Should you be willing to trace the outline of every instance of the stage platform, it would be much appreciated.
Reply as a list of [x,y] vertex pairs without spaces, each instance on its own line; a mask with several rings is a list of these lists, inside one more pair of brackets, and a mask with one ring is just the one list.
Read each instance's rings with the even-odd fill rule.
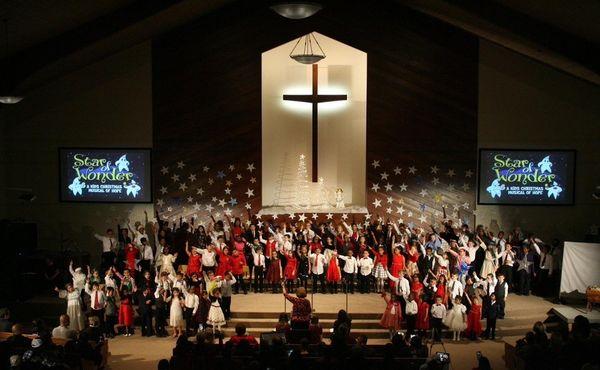
[[588,312],[585,306],[578,307],[563,305],[558,305],[551,308],[547,313],[548,317],[544,322],[547,323],[554,323],[560,321],[569,325],[569,327],[572,325],[576,316],[581,315],[587,318],[592,325],[596,325],[600,324],[600,312],[596,309]]

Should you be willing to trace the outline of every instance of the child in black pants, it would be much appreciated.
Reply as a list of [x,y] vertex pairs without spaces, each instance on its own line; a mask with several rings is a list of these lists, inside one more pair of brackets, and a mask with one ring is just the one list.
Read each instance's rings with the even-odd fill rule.
[[493,292],[490,296],[490,301],[487,310],[486,329],[483,336],[485,338],[495,340],[496,322],[500,314],[500,305],[497,303],[495,294]]

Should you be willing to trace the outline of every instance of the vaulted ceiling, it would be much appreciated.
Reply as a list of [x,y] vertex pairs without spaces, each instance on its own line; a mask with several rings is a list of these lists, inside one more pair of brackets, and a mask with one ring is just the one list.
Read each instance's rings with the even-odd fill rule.
[[[28,90],[53,77],[153,37],[167,30],[189,22],[236,0],[113,0],[91,1],[69,0],[0,0],[0,19],[8,19],[8,47],[5,46],[5,30],[1,28],[0,65],[2,71],[11,70],[10,74],[2,74],[1,79],[11,78],[11,86],[18,90]],[[467,0],[395,0],[404,5],[440,19],[587,81],[600,85],[600,21],[600,3],[596,0],[580,0],[573,2],[558,0],[496,0],[483,2]],[[253,0],[259,6],[268,6],[267,0]],[[376,6],[377,1],[365,1],[365,6]],[[328,2],[341,0],[322,1],[326,7]]]

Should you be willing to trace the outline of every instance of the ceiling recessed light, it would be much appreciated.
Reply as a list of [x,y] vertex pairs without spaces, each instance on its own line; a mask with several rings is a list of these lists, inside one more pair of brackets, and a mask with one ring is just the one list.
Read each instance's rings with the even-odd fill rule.
[[274,4],[270,8],[277,13],[282,16],[289,19],[304,19],[309,17],[313,15],[323,8],[319,3],[312,2],[290,1],[287,2],[282,2]]

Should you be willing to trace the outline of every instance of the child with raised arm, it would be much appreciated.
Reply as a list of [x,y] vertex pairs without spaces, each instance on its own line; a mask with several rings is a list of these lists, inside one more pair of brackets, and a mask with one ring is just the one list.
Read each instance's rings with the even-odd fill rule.
[[384,328],[388,329],[390,337],[390,339],[401,329],[402,315],[402,309],[398,295],[393,294],[389,295],[385,292],[381,294],[386,303],[386,308],[379,324]]
[[66,312],[70,319],[69,328],[75,330],[80,331],[85,328],[84,320],[84,316],[81,305],[81,292],[70,283],[66,285],[65,290],[61,290],[57,287],[55,287],[55,291],[59,294],[59,297],[67,300],[67,308]]
[[467,328],[466,317],[466,307],[461,303],[462,297],[457,296],[454,300],[452,308],[448,310],[446,315],[443,321],[446,326],[453,332],[453,341],[460,341],[460,333]]

